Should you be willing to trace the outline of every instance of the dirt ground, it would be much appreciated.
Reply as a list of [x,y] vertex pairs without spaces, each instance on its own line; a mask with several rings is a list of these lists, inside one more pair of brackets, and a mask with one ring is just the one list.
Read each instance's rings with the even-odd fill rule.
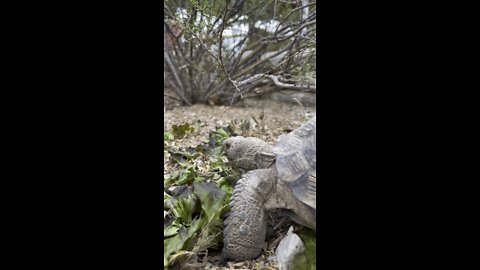
[[[315,115],[315,107],[298,104],[290,104],[266,100],[251,100],[240,105],[230,107],[220,106],[195,105],[188,107],[175,107],[164,112],[164,128],[169,131],[172,126],[187,123],[194,125],[199,129],[197,135],[208,135],[208,131],[214,130],[217,127],[224,127],[231,124],[237,128],[236,132],[240,135],[257,137],[273,143],[280,135],[287,133],[299,126]],[[185,141],[186,145],[189,142]]]
[[[171,130],[173,125],[177,125],[188,123],[196,128],[193,135],[170,143],[175,143],[174,147],[183,147],[196,146],[202,141],[208,138],[208,134],[219,127],[233,126],[235,131],[239,135],[256,137],[272,143],[276,141],[279,136],[287,133],[298,127],[315,115],[317,109],[313,106],[307,106],[300,104],[292,104],[275,101],[265,100],[251,100],[240,105],[231,107],[217,106],[196,105],[188,107],[175,107],[164,112],[164,126],[165,130]],[[255,260],[240,262],[230,262],[226,265],[221,265],[215,261],[216,254],[209,254],[205,256],[209,258],[202,263],[201,269],[277,269],[276,265],[271,261],[276,246],[283,236],[285,236],[288,226],[293,223],[287,222],[277,228],[275,234],[270,240],[264,254]],[[164,164],[166,170],[165,174],[168,174],[168,164]]]

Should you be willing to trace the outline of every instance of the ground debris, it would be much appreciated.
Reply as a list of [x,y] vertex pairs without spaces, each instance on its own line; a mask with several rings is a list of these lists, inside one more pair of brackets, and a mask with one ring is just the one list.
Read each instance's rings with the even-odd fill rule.
[[164,115],[164,126],[165,130],[171,130],[172,126],[187,123],[196,129],[192,135],[176,141],[176,143],[182,146],[188,146],[197,145],[207,140],[209,132],[219,127],[225,127],[230,125],[235,128],[235,133],[244,136],[253,136],[269,142],[274,142],[281,135],[289,132],[298,127],[314,115],[316,108],[282,103],[270,101],[258,101],[249,105],[249,107],[231,107],[199,105],[195,105],[188,107],[176,107],[171,110],[167,110]]

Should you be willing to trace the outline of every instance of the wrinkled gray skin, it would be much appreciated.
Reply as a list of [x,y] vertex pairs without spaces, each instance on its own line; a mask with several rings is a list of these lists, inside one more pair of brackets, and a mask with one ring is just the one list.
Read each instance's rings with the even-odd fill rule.
[[239,260],[254,259],[260,255],[265,244],[267,219],[266,218],[266,211],[274,209],[284,209],[294,221],[315,230],[316,228],[316,116],[309,121],[297,129],[279,139],[276,145],[270,145],[256,138],[235,137],[227,139],[224,143],[227,156],[233,165],[244,170],[250,170],[238,182],[234,190],[230,204],[231,211],[225,222],[223,256],[230,259]]

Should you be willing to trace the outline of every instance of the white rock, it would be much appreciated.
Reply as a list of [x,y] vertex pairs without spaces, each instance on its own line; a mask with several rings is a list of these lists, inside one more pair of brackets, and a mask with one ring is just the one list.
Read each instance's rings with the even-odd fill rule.
[[277,248],[275,253],[279,264],[279,270],[287,270],[291,269],[291,265],[296,255],[303,252],[305,248],[304,244],[300,237],[297,234],[293,233],[293,226],[290,226],[286,236],[281,240]]

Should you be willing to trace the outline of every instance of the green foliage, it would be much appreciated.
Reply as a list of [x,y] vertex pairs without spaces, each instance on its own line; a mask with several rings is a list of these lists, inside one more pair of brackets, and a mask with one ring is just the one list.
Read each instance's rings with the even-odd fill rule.
[[299,233],[299,237],[301,238],[305,245],[305,251],[295,257],[292,264],[292,269],[312,270],[316,270],[316,232],[305,230]]
[[[173,214],[164,226],[164,268],[194,259],[196,253],[212,248],[217,248],[222,240],[222,233],[223,227],[222,216],[229,208],[229,203],[235,182],[239,177],[238,173],[233,171],[229,166],[222,147],[222,142],[231,136],[233,132],[229,126],[215,130],[209,134],[209,140],[199,145],[185,149],[172,149],[166,146],[167,160],[170,164],[175,164],[175,168],[164,180],[164,208]],[[173,130],[164,132],[165,144],[169,141],[185,137],[189,133],[194,132],[194,128],[187,123],[172,127]],[[183,186],[192,188],[192,192],[183,192],[179,194],[173,194],[168,188],[173,187],[181,187]],[[199,160],[202,160],[202,167],[197,164]],[[205,170],[209,171],[206,175]]]
[[[181,251],[192,251],[194,254],[209,248],[217,248],[221,238],[223,225],[221,215],[228,202],[228,198],[227,193],[220,189],[213,183],[196,183],[193,185],[195,193],[185,198],[177,198],[170,202],[171,209],[175,217],[175,221],[171,225],[164,229],[164,266],[166,267],[173,261],[168,259],[170,255],[180,253],[185,255],[190,253],[181,253]],[[201,211],[200,215],[194,215],[195,204],[200,201]]]
[[188,224],[192,223],[192,212],[193,214],[195,204],[194,203],[196,199],[195,196],[190,195],[186,198],[178,198],[174,200],[173,201],[170,208],[175,216],[179,223]]
[[172,133],[175,138],[181,138],[185,137],[188,133],[193,133],[195,129],[188,124],[189,123],[183,123],[185,124],[177,125],[173,125],[172,128]]
[[170,226],[165,229],[164,230],[164,237],[167,238],[171,236],[173,236],[177,234],[179,229],[179,227],[172,225],[174,226]]
[[170,141],[174,140],[174,137],[172,133],[170,132],[164,132],[164,140],[166,141]]
[[200,199],[203,217],[206,222],[204,228],[200,234],[197,244],[193,250],[197,252],[209,248],[217,247],[219,241],[221,237],[223,225],[221,217],[222,209],[228,204],[227,197],[227,193],[220,189],[213,183],[199,183],[194,185],[195,192]]
[[181,166],[185,168],[180,171],[176,171],[171,174],[171,176],[164,179],[164,186],[169,186],[173,184],[179,186],[192,183],[195,181],[199,182],[200,181],[205,178],[197,176],[197,170],[196,165],[188,163],[182,164],[183,165]]

